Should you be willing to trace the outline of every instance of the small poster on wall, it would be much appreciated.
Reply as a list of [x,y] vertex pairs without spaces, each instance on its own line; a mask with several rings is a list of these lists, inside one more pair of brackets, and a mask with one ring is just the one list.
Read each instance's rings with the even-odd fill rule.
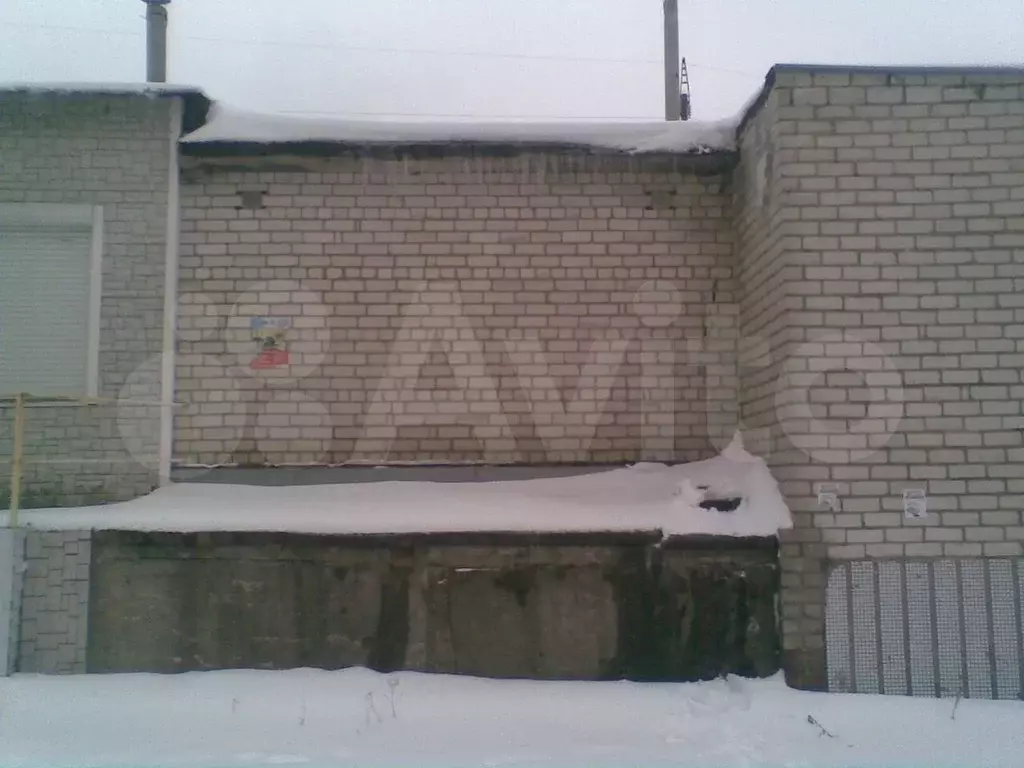
[[251,321],[252,336],[257,345],[257,354],[250,364],[251,369],[257,370],[278,368],[287,366],[289,362],[286,334],[290,324],[289,320],[281,318],[254,317]]
[[928,517],[926,493],[924,489],[909,489],[903,491],[903,501],[905,516],[908,519],[924,519]]

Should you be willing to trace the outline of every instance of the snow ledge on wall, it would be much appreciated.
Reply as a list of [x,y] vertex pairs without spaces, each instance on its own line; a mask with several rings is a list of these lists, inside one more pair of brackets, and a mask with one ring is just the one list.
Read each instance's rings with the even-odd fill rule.
[[370,145],[469,144],[579,147],[637,154],[653,153],[705,154],[735,150],[738,119],[709,122],[654,121],[634,122],[572,122],[369,121],[304,117],[245,112],[214,103],[206,124],[182,138],[184,144],[240,143],[274,144],[305,143],[309,142]]
[[52,93],[67,95],[145,95],[152,96],[203,95],[203,91],[198,87],[178,84],[140,82],[0,82],[0,93],[6,92],[39,94]]
[[[738,435],[720,455],[703,461],[673,466],[650,463],[568,477],[508,481],[451,483],[400,481],[276,487],[189,483],[174,484],[132,501],[102,506],[24,511],[21,518],[26,527],[47,530],[77,529],[185,532],[208,531],[266,531],[350,535],[482,532],[498,533],[653,532],[664,535],[772,536],[792,526],[790,512],[764,460],[747,453]],[[720,511],[699,506],[706,499],[741,499],[733,511]]]

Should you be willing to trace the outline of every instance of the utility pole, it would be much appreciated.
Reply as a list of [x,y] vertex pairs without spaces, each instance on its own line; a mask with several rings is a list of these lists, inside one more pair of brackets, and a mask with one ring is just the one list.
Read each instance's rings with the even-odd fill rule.
[[685,121],[690,120],[692,113],[692,107],[688,73],[685,56],[681,61],[680,76],[680,120]]
[[142,0],[146,4],[147,50],[146,81],[152,83],[161,83],[166,82],[166,67],[167,63],[166,46],[168,18],[167,6],[171,0]]
[[679,65],[680,67],[678,0],[663,0],[664,37],[665,119],[671,121],[680,119]]

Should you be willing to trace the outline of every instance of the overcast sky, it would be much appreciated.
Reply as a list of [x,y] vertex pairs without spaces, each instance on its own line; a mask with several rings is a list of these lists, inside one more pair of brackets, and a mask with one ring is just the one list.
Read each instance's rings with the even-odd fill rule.
[[[661,119],[663,113],[661,0],[174,0],[170,6],[169,81],[202,86],[213,97],[247,109],[388,119],[416,117]],[[680,0],[681,50],[690,67],[695,119],[730,117],[760,86],[767,69],[776,62],[884,64],[1024,64],[1024,0]],[[0,81],[137,81],[145,78],[144,5],[140,0],[0,0]]]

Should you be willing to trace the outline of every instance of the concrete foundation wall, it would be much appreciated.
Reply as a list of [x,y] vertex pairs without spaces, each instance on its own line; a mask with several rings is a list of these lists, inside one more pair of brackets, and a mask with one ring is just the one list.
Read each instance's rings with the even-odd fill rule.
[[[733,237],[724,176],[695,176],[692,159],[645,160],[551,152],[416,159],[189,158],[184,186],[178,396],[187,403],[177,422],[175,457],[178,463],[292,464],[419,462],[554,463],[700,459],[714,453],[735,427],[736,403]],[[252,369],[258,350],[250,323],[261,316],[286,321],[289,364],[277,369]]]
[[[159,400],[159,357],[162,343],[171,111],[171,99],[47,94],[5,94],[0,99],[0,203],[52,203],[103,206],[103,251],[98,370],[100,396],[112,397],[125,393],[137,398]],[[56,407],[32,406],[27,414],[24,504],[34,506],[92,503],[129,498],[149,491],[155,482],[159,408],[96,406],[86,408],[64,404]],[[0,506],[6,506],[11,447],[12,409],[0,403]],[[87,395],[84,383],[81,391],[61,394]]]
[[774,542],[766,540],[679,542],[662,549],[653,537],[593,535],[554,536],[470,535],[399,537],[338,537],[258,533],[154,534],[108,531],[94,534],[88,667],[91,672],[361,666],[508,677],[592,679],[692,679],[713,677],[725,671],[764,676],[779,669],[775,609],[777,573]]

